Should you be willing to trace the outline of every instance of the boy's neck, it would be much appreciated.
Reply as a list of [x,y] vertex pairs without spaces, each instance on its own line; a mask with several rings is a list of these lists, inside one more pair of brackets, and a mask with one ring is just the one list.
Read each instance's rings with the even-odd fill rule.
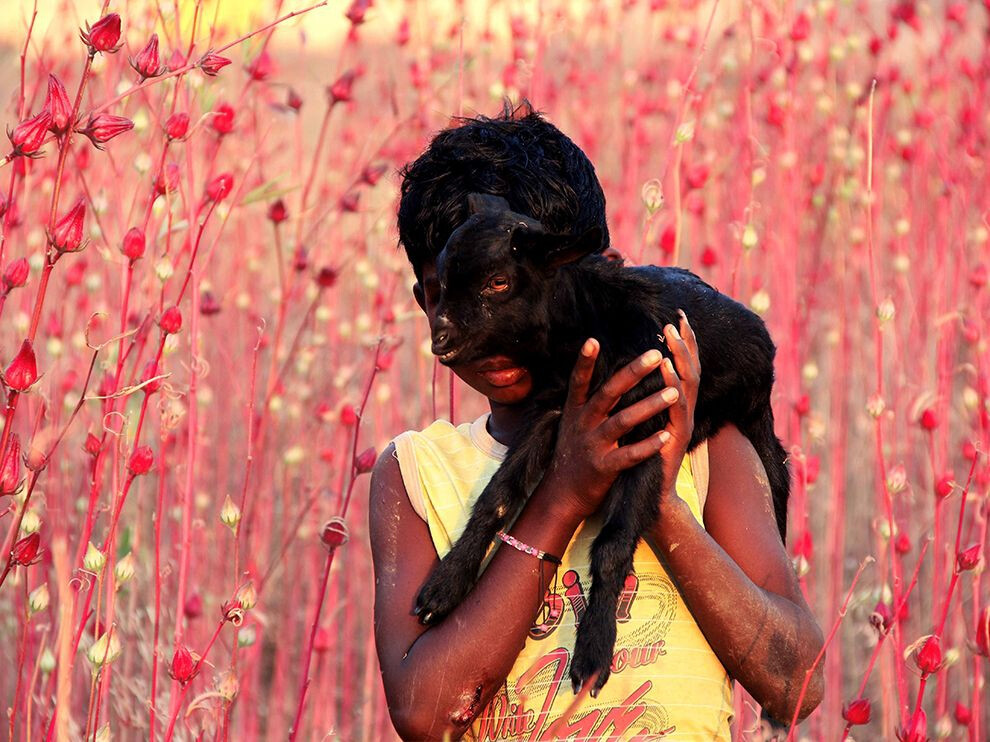
[[524,425],[527,406],[523,404],[506,405],[490,401],[491,414],[487,424],[488,433],[498,442],[504,445],[511,445],[515,437]]

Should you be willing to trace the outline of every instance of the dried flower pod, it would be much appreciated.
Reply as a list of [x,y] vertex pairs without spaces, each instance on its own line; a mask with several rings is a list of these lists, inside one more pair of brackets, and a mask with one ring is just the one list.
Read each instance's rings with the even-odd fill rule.
[[204,74],[211,76],[216,76],[223,67],[231,64],[231,60],[227,58],[209,51],[201,58],[197,64]]
[[936,635],[929,635],[921,644],[915,653],[914,659],[917,666],[925,676],[936,672],[943,666],[943,658],[940,643],[940,638]]
[[333,517],[323,527],[321,534],[321,543],[330,551],[332,551],[348,542],[349,538],[349,531],[343,519],[339,517]]
[[2,377],[4,384],[10,389],[17,392],[27,392],[39,377],[37,369],[36,357],[30,340],[26,339],[22,343],[20,350],[4,371]]
[[253,80],[258,81],[264,81],[273,73],[274,67],[273,61],[269,53],[265,50],[255,58],[247,68],[248,73]]
[[102,570],[106,562],[106,555],[91,542],[89,542],[83,560],[83,567],[89,572],[95,574],[99,574]]
[[92,644],[87,652],[87,658],[93,666],[94,671],[98,670],[110,664],[120,656],[122,649],[120,641],[117,637],[115,629],[111,627],[110,630],[102,634],[98,640]]
[[165,72],[165,68],[161,63],[159,51],[159,40],[157,34],[153,34],[143,49],[136,55],[130,58],[129,62],[133,69],[141,76],[142,80],[159,76]]
[[80,30],[80,37],[89,48],[90,55],[94,55],[98,52],[105,53],[115,53],[120,47],[119,41],[121,34],[121,19],[117,13],[110,13],[99,20],[91,28],[87,23],[85,31]]
[[172,678],[184,686],[193,680],[198,673],[200,668],[200,663],[186,647],[180,645],[176,650],[173,656],[169,669],[169,673]]

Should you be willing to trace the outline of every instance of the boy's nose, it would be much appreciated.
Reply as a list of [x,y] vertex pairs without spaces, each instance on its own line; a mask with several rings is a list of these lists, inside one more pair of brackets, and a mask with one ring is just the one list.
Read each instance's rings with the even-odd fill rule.
[[436,355],[443,355],[451,350],[456,341],[453,323],[444,315],[439,315],[434,322],[433,333],[432,352]]

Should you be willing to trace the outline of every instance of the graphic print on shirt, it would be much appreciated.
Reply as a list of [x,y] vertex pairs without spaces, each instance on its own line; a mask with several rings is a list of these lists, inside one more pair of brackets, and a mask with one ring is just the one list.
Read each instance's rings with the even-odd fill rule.
[[[665,654],[665,638],[677,612],[678,594],[672,583],[663,576],[653,573],[628,575],[616,611],[618,632],[612,665],[613,678],[597,699],[588,698],[570,718],[560,718],[573,699],[569,673],[570,652],[577,627],[587,609],[588,581],[572,568],[562,574],[557,589],[546,593],[542,622],[530,628],[531,640],[521,656],[533,655],[533,664],[514,682],[500,688],[478,720],[477,739],[485,741],[571,739],[589,740],[622,739],[659,739],[674,732],[668,713],[656,695],[653,680],[645,680],[621,695],[614,693],[622,684],[616,681],[625,670],[654,665],[659,676]],[[564,645],[546,651],[547,646],[558,642]]]

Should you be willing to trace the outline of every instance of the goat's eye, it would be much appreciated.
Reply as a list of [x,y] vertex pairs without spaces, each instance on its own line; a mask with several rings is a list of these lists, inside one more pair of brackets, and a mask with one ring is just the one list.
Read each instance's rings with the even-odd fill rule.
[[485,292],[490,293],[500,293],[509,290],[509,281],[505,276],[497,275],[489,279],[484,288]]

